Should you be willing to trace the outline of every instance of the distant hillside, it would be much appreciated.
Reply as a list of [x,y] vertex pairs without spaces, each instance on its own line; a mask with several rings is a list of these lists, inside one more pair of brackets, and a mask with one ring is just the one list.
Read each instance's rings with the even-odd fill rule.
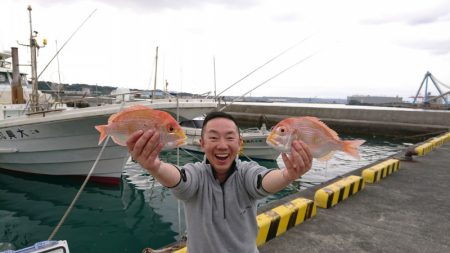
[[[347,100],[346,99],[334,98],[308,98],[286,97],[268,97],[265,96],[261,97],[246,97],[239,99],[239,101],[252,102],[267,102],[271,103],[275,102],[296,103],[323,103],[342,104],[346,104]],[[235,96],[225,96],[224,99],[226,101],[232,101],[239,97]]]
[[[268,97],[264,96],[262,97],[246,97],[239,99],[239,101],[254,102],[266,102],[270,103],[275,102],[298,103],[321,103],[344,104],[348,103],[346,99],[332,98],[307,98],[285,97]],[[88,89],[90,90],[90,94],[99,96],[103,96],[110,95],[112,91],[117,89],[117,87],[109,86],[102,86],[83,84],[77,84],[62,84],[62,87],[58,90],[71,91],[82,91]],[[57,91],[58,89],[57,84],[51,82],[43,81],[39,81],[38,86],[39,90],[46,91]],[[181,97],[188,96],[199,96],[194,94],[182,92],[170,92],[173,97],[177,95]],[[235,96],[223,96],[222,99],[226,101],[232,101],[239,97]],[[130,91],[142,91],[137,89],[130,89]]]
[[[117,87],[107,86],[99,86],[95,85],[81,84],[76,83],[74,84],[61,84],[62,87],[59,90],[72,91],[81,91],[84,89],[90,89],[91,93],[91,94],[102,95],[108,95],[112,93],[110,92],[118,88]],[[51,82],[43,81],[39,81],[38,84],[38,89],[44,91],[49,91],[51,90],[56,91],[58,89],[57,84]]]

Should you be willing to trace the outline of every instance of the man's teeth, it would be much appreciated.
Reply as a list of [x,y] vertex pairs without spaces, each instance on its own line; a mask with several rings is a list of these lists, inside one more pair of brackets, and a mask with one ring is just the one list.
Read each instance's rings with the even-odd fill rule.
[[224,158],[228,157],[228,154],[216,154],[217,157]]

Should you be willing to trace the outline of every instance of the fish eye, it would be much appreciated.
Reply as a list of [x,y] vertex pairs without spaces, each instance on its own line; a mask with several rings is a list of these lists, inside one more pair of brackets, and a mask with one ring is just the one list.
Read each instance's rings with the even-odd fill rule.
[[283,126],[281,126],[277,128],[277,130],[278,134],[283,135],[287,134],[289,132],[287,128]]

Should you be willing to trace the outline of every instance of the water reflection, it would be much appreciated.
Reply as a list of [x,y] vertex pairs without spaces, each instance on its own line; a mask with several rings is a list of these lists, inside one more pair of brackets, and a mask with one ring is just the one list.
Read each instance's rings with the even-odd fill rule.
[[[71,252],[139,252],[146,246],[160,247],[174,241],[177,234],[171,226],[172,218],[163,217],[171,214],[164,211],[177,203],[162,202],[165,198],[164,193],[160,192],[159,202],[151,205],[147,204],[149,197],[142,191],[136,189],[123,180],[122,186],[114,187],[88,184],[62,227],[54,239],[61,239],[68,240]],[[0,172],[0,242],[10,242],[17,248],[23,248],[39,241],[46,240],[64,213],[77,192],[81,184],[80,180],[76,180],[60,177],[14,174]]]

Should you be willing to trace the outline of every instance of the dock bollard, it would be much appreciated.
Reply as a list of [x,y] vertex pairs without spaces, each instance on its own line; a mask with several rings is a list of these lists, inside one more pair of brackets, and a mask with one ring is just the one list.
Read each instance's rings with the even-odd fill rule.
[[389,159],[387,160],[372,166],[362,171],[362,178],[363,176],[365,182],[372,183],[373,183],[377,182],[396,171],[400,168],[400,161],[396,159]]
[[350,196],[364,189],[365,185],[363,177],[352,175],[347,177],[333,183],[316,191],[315,196],[315,202],[318,207],[325,208],[329,208],[334,206],[338,203],[346,199]]

